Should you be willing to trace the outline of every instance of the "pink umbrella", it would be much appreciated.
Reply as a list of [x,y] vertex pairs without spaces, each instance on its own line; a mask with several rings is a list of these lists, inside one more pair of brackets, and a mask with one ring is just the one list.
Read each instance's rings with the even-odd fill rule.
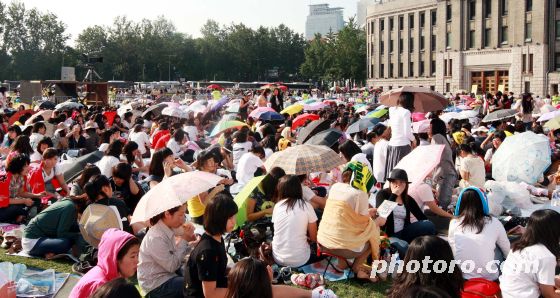
[[380,97],[380,103],[387,106],[397,106],[397,102],[400,96],[404,92],[408,92],[414,94],[414,109],[419,112],[430,112],[435,111],[442,110],[446,108],[448,104],[448,100],[441,94],[430,89],[421,87],[416,87],[406,86],[404,87],[390,90],[384,93]]
[[323,109],[328,106],[325,103],[321,102],[317,102],[309,104],[304,104],[304,110],[309,111],[315,111]]
[[424,120],[412,123],[412,129],[414,133],[428,133],[428,132],[430,128],[430,124],[431,120],[429,119],[425,119],[427,120]]
[[260,107],[252,111],[249,115],[249,117],[251,117],[255,119],[258,119],[262,113],[269,112],[275,112],[275,110],[269,107]]
[[413,115],[412,116],[413,122],[416,122],[421,121],[426,119],[425,114],[426,113],[415,112],[411,114]]
[[413,184],[420,184],[426,177],[429,174],[439,165],[442,153],[444,149],[445,145],[426,145],[416,147],[413,151],[400,160],[400,161],[395,167],[406,171],[408,175],[409,181]]

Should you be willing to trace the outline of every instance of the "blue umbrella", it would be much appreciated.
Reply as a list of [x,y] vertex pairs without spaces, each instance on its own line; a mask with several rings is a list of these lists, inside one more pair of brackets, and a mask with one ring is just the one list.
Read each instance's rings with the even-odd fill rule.
[[229,101],[229,97],[228,96],[224,96],[219,100],[212,106],[211,111],[214,112],[218,110],[222,107]]
[[277,112],[268,111],[263,113],[259,116],[259,118],[260,120],[265,121],[284,121],[285,118]]
[[347,128],[346,133],[351,134],[366,130],[374,126],[381,121],[380,120],[379,118],[364,118],[355,122]]
[[454,106],[450,106],[448,107],[443,111],[446,112],[460,112],[463,110]]

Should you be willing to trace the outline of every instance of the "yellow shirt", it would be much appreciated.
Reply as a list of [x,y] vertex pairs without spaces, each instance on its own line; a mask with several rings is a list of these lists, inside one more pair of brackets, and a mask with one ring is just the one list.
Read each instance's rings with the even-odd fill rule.
[[205,210],[205,206],[201,201],[198,195],[194,197],[187,201],[187,206],[188,212],[191,218],[194,217],[199,217],[204,215]]

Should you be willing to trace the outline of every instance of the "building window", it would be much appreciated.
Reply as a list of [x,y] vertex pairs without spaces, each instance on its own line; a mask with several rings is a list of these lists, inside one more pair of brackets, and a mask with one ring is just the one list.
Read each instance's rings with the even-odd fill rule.
[[453,62],[452,61],[454,60],[450,59],[449,60],[448,75],[451,76],[452,76],[452,64]]
[[401,37],[399,40],[399,53],[401,53],[402,54],[404,50],[403,40]]
[[391,38],[389,41],[389,53],[393,53],[394,45],[393,46],[393,41]]
[[389,29],[391,32],[394,28],[394,19],[395,18],[391,17],[389,19]]
[[476,1],[474,0],[469,0],[469,20],[474,20],[476,16]]
[[484,46],[486,47],[490,47],[491,39],[491,28],[486,28],[485,31],[484,42]]
[[379,22],[380,31],[384,31],[385,28],[384,23],[385,23],[384,20],[385,19],[381,19]]
[[[409,71],[408,69],[409,75],[407,76],[412,77],[414,76],[414,64],[415,63],[411,62],[409,64]],[[560,60],[559,58],[557,61]]]
[[431,70],[432,76],[435,76],[436,74],[436,62],[437,61],[433,60],[431,62]]
[[450,83],[446,83],[446,92],[445,90],[446,93],[450,92]]
[[437,22],[437,12],[436,10],[432,10],[431,13],[431,24],[432,26],[436,26]]
[[555,67],[556,71],[560,71],[560,52],[556,52],[555,55]]
[[503,44],[507,44],[508,42],[508,26],[502,26],[501,29],[501,43]]
[[492,0],[485,0],[484,11],[485,9],[485,18],[489,18],[491,17],[492,7]]
[[424,51],[425,47],[425,38],[424,36],[420,36],[420,51]]
[[420,61],[419,63],[420,67],[420,70],[419,71],[421,76],[424,76],[425,74],[425,70],[424,61]]
[[398,75],[399,77],[403,77],[403,63],[401,63],[403,62],[399,63]]
[[533,73],[533,54],[529,54],[528,68],[528,72],[531,73]]
[[414,18],[415,20],[414,14],[410,14],[409,17],[409,28],[412,29],[414,28]]
[[431,39],[431,51],[436,51],[436,35],[434,34],[432,34]]
[[509,0],[501,0],[501,13],[503,16],[508,15],[508,4]]
[[426,13],[422,12],[420,14],[420,28],[424,28],[425,22],[425,14]]
[[380,53],[383,54],[384,52],[384,41],[381,41],[380,44]]
[[403,30],[404,28],[404,18],[403,16],[399,16],[399,30]]
[[475,30],[470,30],[469,33],[469,48],[471,48],[471,49],[475,47]]
[[448,75],[447,70],[448,69],[447,66],[447,59],[444,59],[444,76],[447,76]]
[[560,39],[560,20],[557,20],[556,23],[556,35],[555,35],[557,39]]
[[527,70],[526,65],[526,54],[522,54],[522,73],[524,73],[527,71],[526,68]]
[[532,23],[528,22],[530,23],[526,23],[525,30],[525,41],[530,42],[532,39]]
[[528,12],[532,11],[533,7],[533,1],[531,0],[526,0],[526,11]]
[[530,83],[531,82],[527,81],[525,82],[524,83],[524,92],[526,93],[530,93]]
[[384,64],[380,64],[379,71],[379,76],[382,78],[384,78]]
[[389,77],[394,77],[394,65],[395,64],[391,63],[389,65]]
[[409,41],[409,52],[413,52],[414,50],[414,38],[411,37]]
[[447,22],[451,22],[452,16],[452,8],[451,3],[448,3],[446,7],[446,20]]
[[560,0],[556,0],[556,8],[560,8]]
[[450,48],[451,46],[451,32],[447,32],[446,35],[446,48]]

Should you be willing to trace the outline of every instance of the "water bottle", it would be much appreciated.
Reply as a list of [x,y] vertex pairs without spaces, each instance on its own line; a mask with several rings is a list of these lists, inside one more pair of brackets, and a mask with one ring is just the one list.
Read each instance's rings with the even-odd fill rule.
[[560,186],[557,186],[552,195],[551,200],[551,206],[555,206],[556,207],[560,206]]

